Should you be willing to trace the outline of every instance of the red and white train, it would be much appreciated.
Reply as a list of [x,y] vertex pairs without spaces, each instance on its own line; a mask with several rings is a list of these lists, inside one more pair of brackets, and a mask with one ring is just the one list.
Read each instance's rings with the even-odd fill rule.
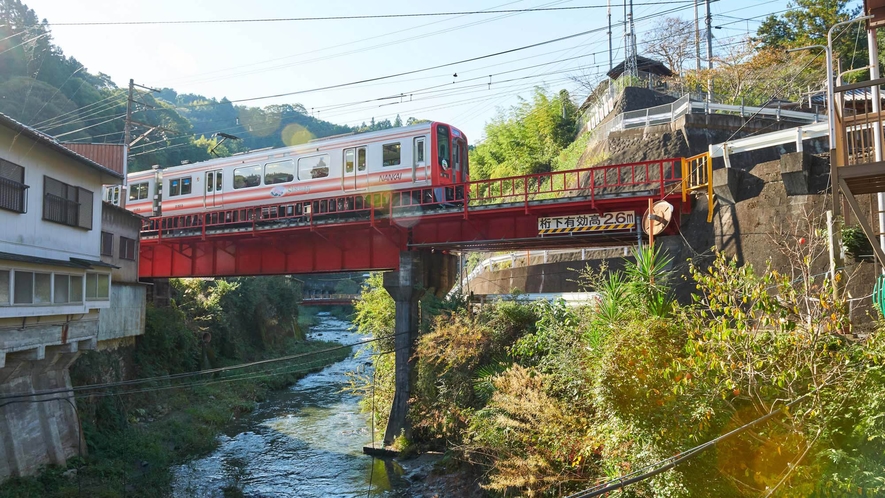
[[[469,180],[467,138],[459,129],[445,123],[433,122],[366,133],[332,137],[289,147],[256,151],[229,157],[129,174],[126,208],[144,216],[191,214],[220,209],[233,209],[270,204],[403,189],[434,188],[443,192],[446,187]],[[113,202],[118,190],[106,191],[106,200]]]

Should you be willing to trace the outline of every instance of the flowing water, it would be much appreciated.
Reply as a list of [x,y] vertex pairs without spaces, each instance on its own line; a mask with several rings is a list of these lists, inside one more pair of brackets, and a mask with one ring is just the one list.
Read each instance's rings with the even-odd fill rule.
[[[305,377],[287,390],[275,393],[252,413],[236,422],[221,436],[217,450],[207,457],[187,463],[174,469],[173,497],[224,497],[226,490],[238,489],[246,497],[266,497],[289,496],[306,497],[407,496],[408,482],[402,478],[402,469],[395,463],[372,459],[362,453],[362,447],[370,445],[372,438],[366,414],[360,413],[357,396],[341,391],[347,384],[347,372],[371,371],[366,358],[351,357]],[[366,338],[348,330],[351,324],[321,313],[319,325],[311,328],[310,338],[344,343],[355,343]]]

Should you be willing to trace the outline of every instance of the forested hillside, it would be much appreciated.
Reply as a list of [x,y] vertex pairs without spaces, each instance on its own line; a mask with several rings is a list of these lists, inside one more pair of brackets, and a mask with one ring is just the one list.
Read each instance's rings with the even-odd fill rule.
[[[122,143],[129,82],[115,82],[107,75],[85,67],[72,56],[66,56],[61,48],[53,44],[48,24],[19,0],[0,0],[0,112],[65,141],[103,143]],[[130,171],[144,170],[155,164],[176,165],[184,161],[194,162],[211,158],[209,151],[218,143],[214,135],[219,132],[235,135],[243,140],[229,140],[215,149],[215,153],[222,156],[239,151],[296,144],[315,138],[355,131],[366,131],[403,125],[401,119],[372,122],[355,129],[311,117],[301,104],[270,105],[265,107],[237,106],[223,98],[219,100],[193,94],[178,94],[174,89],[164,88],[158,93],[138,88],[133,118],[142,123],[161,126],[169,131],[150,135],[150,141],[142,141],[132,147]],[[147,130],[136,128],[136,136]]]

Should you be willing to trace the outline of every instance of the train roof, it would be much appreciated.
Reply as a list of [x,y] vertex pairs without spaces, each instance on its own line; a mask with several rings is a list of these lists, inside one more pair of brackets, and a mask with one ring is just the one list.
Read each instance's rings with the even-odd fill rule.
[[[339,144],[343,144],[357,140],[368,142],[382,139],[387,136],[416,133],[428,130],[435,124],[445,124],[434,122],[427,122],[414,125],[362,133],[354,133],[321,138],[302,144],[286,147],[254,150],[242,154],[192,163],[161,168],[165,172],[174,173],[178,171],[185,171],[195,168],[209,168],[216,165],[228,165],[234,163],[246,163],[261,159],[277,157],[281,158],[293,154],[302,154]],[[139,173],[131,173],[130,178],[134,175]]]

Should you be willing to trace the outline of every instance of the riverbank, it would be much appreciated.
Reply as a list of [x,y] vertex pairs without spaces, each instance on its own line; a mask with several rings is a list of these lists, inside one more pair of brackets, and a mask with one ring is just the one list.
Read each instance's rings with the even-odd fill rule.
[[161,382],[126,394],[78,401],[78,405],[94,403],[95,419],[83,419],[83,430],[87,444],[88,456],[70,459],[67,468],[51,467],[35,477],[11,479],[0,486],[0,497],[110,497],[115,496],[152,497],[169,495],[172,483],[171,467],[210,453],[218,446],[218,435],[229,425],[250,412],[271,393],[289,386],[309,373],[318,371],[349,356],[351,349],[332,342],[312,340],[292,342],[274,356],[300,355],[304,357],[249,371],[224,372],[185,387],[172,388],[168,383]]

